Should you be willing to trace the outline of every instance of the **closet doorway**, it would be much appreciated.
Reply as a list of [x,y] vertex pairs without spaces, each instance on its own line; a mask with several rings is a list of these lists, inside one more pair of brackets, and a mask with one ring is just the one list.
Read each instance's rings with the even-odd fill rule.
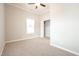
[[50,20],[45,20],[44,23],[44,37],[49,38],[50,38]]

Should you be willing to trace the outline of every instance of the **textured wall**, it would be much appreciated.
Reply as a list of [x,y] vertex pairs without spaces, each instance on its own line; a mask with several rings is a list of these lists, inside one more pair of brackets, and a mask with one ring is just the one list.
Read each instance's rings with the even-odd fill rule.
[[53,45],[54,44],[62,47],[68,49],[72,51],[77,52],[79,53],[79,46],[78,48],[79,44],[79,4],[51,4],[50,7],[51,5],[50,10],[51,24],[51,44]]
[[4,22],[5,24],[4,17],[4,4],[0,4],[0,56],[4,47],[5,41],[4,43],[5,39],[5,26]]

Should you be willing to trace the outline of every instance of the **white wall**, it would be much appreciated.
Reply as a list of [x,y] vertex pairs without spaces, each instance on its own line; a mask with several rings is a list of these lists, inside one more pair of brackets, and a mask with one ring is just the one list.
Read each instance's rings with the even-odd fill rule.
[[62,47],[70,50],[75,52],[79,53],[79,4],[50,4],[50,11],[51,25],[51,44],[54,45],[54,44]]
[[5,33],[4,33],[5,31],[4,28],[5,30],[4,26],[5,28],[4,24],[5,26],[4,21],[5,23],[4,18],[4,4],[0,4],[0,55],[1,55],[4,47],[5,41]]
[[[35,37],[38,37],[40,34],[40,21],[38,15],[28,12],[22,9],[18,8],[17,7],[6,4],[5,8],[6,6],[6,41],[11,41],[21,39],[27,39]],[[27,34],[26,31],[27,31],[26,26],[26,19],[28,18],[33,18],[35,21],[35,33],[33,34]]]

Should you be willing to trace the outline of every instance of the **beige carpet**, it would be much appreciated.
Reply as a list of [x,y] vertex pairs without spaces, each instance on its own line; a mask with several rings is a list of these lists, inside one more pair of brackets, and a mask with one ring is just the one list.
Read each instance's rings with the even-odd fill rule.
[[37,38],[33,39],[30,39],[16,42],[6,44],[5,48],[3,52],[2,56],[76,56],[73,54],[68,52],[57,48],[49,45],[49,39],[45,38]]

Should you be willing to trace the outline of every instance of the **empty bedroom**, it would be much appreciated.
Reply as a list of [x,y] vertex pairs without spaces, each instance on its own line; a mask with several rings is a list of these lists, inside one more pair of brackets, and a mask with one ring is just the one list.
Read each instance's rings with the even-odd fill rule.
[[78,12],[79,8],[79,4],[78,3],[74,4],[76,3],[0,3],[0,55],[3,56],[78,56],[79,54],[79,30],[78,32],[79,26],[78,26],[79,24],[79,10]]

